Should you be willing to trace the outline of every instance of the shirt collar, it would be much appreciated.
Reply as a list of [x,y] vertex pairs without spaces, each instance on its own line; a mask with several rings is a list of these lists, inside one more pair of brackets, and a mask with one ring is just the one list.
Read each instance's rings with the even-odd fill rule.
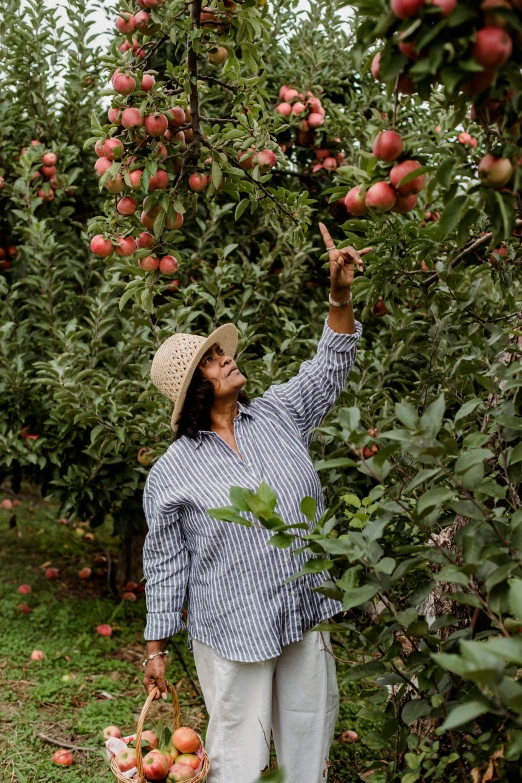
[[[241,419],[243,415],[255,420],[255,416],[251,408],[251,406],[247,406],[242,403],[238,401],[238,406],[239,412],[236,419]],[[211,432],[203,430],[198,432],[196,438],[189,438],[190,441],[194,449],[196,449],[200,446],[203,439],[203,435],[211,434]]]

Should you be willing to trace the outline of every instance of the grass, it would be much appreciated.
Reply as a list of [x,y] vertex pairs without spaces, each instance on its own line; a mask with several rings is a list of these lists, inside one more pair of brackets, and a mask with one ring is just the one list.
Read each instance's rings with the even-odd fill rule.
[[[143,595],[134,603],[113,598],[109,590],[103,556],[117,557],[118,539],[112,537],[108,523],[94,531],[94,541],[86,541],[87,523],[60,525],[57,508],[41,499],[36,492],[24,486],[19,505],[9,509],[0,505],[0,628],[0,780],[4,783],[85,783],[86,779],[101,783],[113,779],[104,756],[101,731],[108,724],[118,724],[124,733],[133,733],[144,699],[142,660],[145,652],[143,636],[146,609]],[[346,665],[339,664],[338,673],[341,690],[341,711],[332,752],[331,783],[349,783],[362,779],[367,761],[372,760],[371,735],[377,721],[371,704],[360,700],[360,683],[342,683]],[[182,723],[204,733],[207,718],[204,705],[191,680],[197,683],[193,657],[186,647],[186,633],[176,635],[169,659],[168,679],[176,685],[180,702]],[[90,750],[74,751],[75,763],[67,769],[52,763],[52,753],[58,748],[39,738],[43,734]],[[154,703],[149,728],[159,719],[172,720],[171,703]],[[363,740],[355,745],[344,745],[339,738],[346,729],[355,729]],[[113,628],[112,638],[98,636],[95,626],[109,622]],[[46,580],[44,573],[48,564],[60,569],[57,581]],[[94,569],[89,581],[79,580],[77,573],[84,565]],[[42,649],[46,659],[41,662],[29,660],[33,649]],[[18,595],[19,584],[30,584],[32,594]],[[17,606],[25,602],[33,611],[23,615]],[[0,492],[0,501],[14,497]]]

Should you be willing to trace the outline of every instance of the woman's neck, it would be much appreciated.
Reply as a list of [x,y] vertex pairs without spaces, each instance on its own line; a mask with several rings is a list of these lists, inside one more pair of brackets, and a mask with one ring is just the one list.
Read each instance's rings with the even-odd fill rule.
[[233,432],[234,428],[234,420],[238,414],[238,400],[236,395],[232,398],[214,401],[213,405],[210,412],[210,421],[211,425],[210,429],[213,431],[228,431]]

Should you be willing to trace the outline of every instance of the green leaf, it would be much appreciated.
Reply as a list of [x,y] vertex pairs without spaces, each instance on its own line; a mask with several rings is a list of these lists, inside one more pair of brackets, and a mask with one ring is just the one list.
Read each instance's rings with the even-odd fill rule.
[[416,430],[419,425],[419,419],[416,407],[415,409],[410,403],[401,402],[403,403],[396,403],[395,408],[395,412],[398,419],[409,429]]
[[208,509],[208,514],[214,518],[219,520],[239,524],[248,527],[253,527],[252,523],[242,517],[233,510],[224,506],[223,508],[214,508]]
[[522,620],[522,580],[514,578],[509,580],[508,602],[510,611],[517,618]]
[[269,543],[273,546],[284,549],[290,547],[295,540],[295,536],[283,532],[274,534],[269,540]]
[[478,398],[473,398],[475,399],[470,400],[463,404],[455,416],[455,421],[456,421],[467,416],[471,413],[475,411],[477,407],[484,404],[484,401]]
[[421,717],[428,717],[431,713],[431,706],[429,702],[424,699],[411,699],[403,708],[401,714],[402,719],[405,724],[409,725]]
[[345,591],[344,592],[343,605],[345,610],[347,610],[363,604],[367,602],[379,592],[379,586],[371,583],[355,588],[351,588]]
[[470,701],[459,705],[454,708],[449,715],[443,725],[436,730],[436,734],[441,734],[446,731],[456,728],[472,721],[482,715],[487,713],[489,709],[487,703],[479,701]]
[[317,503],[314,497],[304,497],[301,502],[300,507],[301,513],[303,513],[310,522],[313,522],[315,519],[317,511]]
[[334,565],[333,561],[326,558],[312,558],[305,563],[301,571],[302,574],[312,574],[321,573],[322,571],[331,569]]
[[239,203],[236,208],[235,213],[235,219],[236,221],[242,216],[250,202],[251,201],[247,198],[243,198]]
[[445,487],[436,487],[423,494],[419,499],[417,503],[417,512],[420,516],[427,511],[437,506],[441,505],[445,502],[453,498],[455,494],[455,490]]
[[214,158],[212,162],[212,183],[216,189],[218,188],[221,183],[222,179],[222,170],[220,165],[218,161]]
[[348,682],[355,681],[366,678],[374,678],[377,676],[386,672],[386,667],[382,662],[373,660],[366,663],[353,665],[349,668],[344,678],[344,680]]
[[360,499],[356,496],[351,494],[347,494],[342,496],[342,500],[348,505],[354,506],[355,508],[359,508],[361,507],[361,503]]
[[452,199],[447,205],[440,219],[440,229],[443,237],[447,236],[456,228],[459,223],[463,207],[467,200],[467,196],[461,195]]
[[444,395],[441,395],[430,404],[420,419],[420,428],[429,432],[431,436],[435,438],[439,432],[442,424],[443,416],[445,409],[445,400]]
[[351,459],[345,458],[336,458],[328,460],[320,460],[313,464],[316,471],[335,468],[354,467],[358,467],[358,462]]

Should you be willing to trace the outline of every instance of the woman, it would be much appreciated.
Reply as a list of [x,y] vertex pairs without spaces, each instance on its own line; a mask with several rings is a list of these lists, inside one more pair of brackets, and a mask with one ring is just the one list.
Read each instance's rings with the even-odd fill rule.
[[253,783],[268,764],[271,732],[280,766],[285,768],[287,783],[325,783],[327,760],[338,712],[338,692],[329,636],[309,629],[339,612],[343,606],[313,590],[327,577],[327,571],[286,582],[308,559],[304,554],[271,546],[267,530],[214,520],[207,510],[230,504],[230,486],[257,488],[263,480],[278,494],[277,510],[288,524],[307,522],[299,507],[303,496],[315,497],[318,517],[324,508],[321,487],[308,452],[312,428],[317,427],[338,398],[355,358],[361,324],[355,321],[350,297],[355,265],[362,270],[360,255],[352,248],[336,250],[324,224],[319,224],[329,254],[331,286],[329,315],[314,359],[302,363],[298,375],[283,384],[271,386],[263,396],[250,402],[242,391],[246,381],[234,360],[238,332],[231,323],[218,328],[207,338],[176,333],[161,345],[153,360],[151,374],[154,385],[174,402],[172,425],[177,438],[150,471],[144,493],[144,506],[149,528],[143,552],[148,615],[145,633],[148,654],[144,683],[149,694],[155,685],[166,698],[164,641],[183,628],[182,609],[187,596],[189,639],[209,716],[206,745],[211,764],[208,783]]

